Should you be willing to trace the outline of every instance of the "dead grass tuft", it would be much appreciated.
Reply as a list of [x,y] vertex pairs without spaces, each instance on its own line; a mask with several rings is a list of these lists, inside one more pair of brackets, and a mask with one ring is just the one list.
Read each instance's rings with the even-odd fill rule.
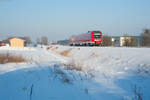
[[50,46],[45,49],[49,50],[53,47],[51,46]]
[[89,56],[93,58],[94,57],[97,57],[95,58],[99,57],[99,54],[98,54],[94,52],[95,53],[93,53]]
[[74,61],[76,60],[72,60],[69,64],[63,65],[66,66],[67,69],[72,70],[83,71],[83,67],[82,69],[83,65],[81,63],[77,62]]
[[59,77],[62,82],[65,83],[70,84],[71,82],[71,81],[68,75],[60,68],[59,67],[61,66],[57,65],[54,65],[54,69],[55,73],[57,73],[55,77],[55,78],[59,76],[61,77]]
[[70,53],[72,49],[70,49],[60,52],[60,56],[61,55],[65,57],[70,57],[69,53]]
[[26,62],[28,61],[21,56],[13,55],[11,55],[8,53],[4,54],[0,54],[0,64],[11,63],[15,63]]
[[57,52],[58,47],[53,47],[55,48],[51,47],[51,49],[50,47],[51,51],[55,52],[56,54]]

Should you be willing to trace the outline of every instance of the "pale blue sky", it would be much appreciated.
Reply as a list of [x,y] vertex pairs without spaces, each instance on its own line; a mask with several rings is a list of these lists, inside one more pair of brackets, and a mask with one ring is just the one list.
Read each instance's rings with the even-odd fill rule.
[[115,35],[129,34],[133,35],[137,35],[141,33],[144,28],[150,28],[150,0],[0,0],[0,37],[13,36],[29,36],[35,39],[38,37],[43,36],[48,36],[49,40],[55,40],[68,38],[70,36],[74,34],[78,34],[89,31],[90,30],[101,30],[104,34]]

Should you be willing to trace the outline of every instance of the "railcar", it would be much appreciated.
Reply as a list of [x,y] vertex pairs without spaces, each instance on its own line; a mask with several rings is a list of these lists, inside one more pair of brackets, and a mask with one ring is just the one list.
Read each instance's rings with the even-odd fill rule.
[[100,31],[88,31],[87,33],[76,35],[71,37],[70,39],[70,43],[68,43],[72,46],[90,46],[101,45],[102,41],[103,41],[102,36],[102,32]]

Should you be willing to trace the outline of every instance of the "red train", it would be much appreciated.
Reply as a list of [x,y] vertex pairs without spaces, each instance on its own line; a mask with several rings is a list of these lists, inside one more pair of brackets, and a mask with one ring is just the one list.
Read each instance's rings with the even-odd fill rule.
[[80,46],[81,45],[86,46],[90,46],[101,45],[102,41],[103,41],[102,36],[102,32],[100,31],[89,31],[86,33],[74,36],[71,37],[70,41],[70,45],[73,46]]

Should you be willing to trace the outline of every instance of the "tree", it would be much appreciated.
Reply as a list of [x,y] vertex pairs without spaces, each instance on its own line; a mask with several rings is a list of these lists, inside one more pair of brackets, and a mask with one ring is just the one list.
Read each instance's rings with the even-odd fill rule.
[[132,37],[124,37],[124,44],[122,45],[127,46],[137,46],[137,43],[136,38]]
[[126,37],[124,37],[123,47],[124,46],[130,46],[130,40]]
[[142,42],[142,46],[150,46],[150,29],[145,29],[143,33],[141,35]]
[[138,44],[136,38],[133,38],[132,36],[130,46],[138,46]]
[[31,44],[32,42],[30,38],[31,37],[24,37],[27,44]]
[[112,41],[110,36],[103,36],[103,41],[102,45],[105,46],[111,46],[112,45]]
[[48,44],[48,40],[46,36],[42,36],[41,39],[41,41],[43,45],[47,45]]
[[41,44],[41,42],[39,38],[37,38],[36,41],[37,44]]

